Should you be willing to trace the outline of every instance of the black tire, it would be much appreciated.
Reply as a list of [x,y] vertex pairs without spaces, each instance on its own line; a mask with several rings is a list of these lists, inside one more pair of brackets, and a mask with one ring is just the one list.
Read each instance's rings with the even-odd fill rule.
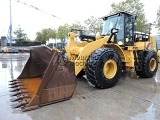
[[[158,67],[158,60],[157,53],[154,51],[144,51],[144,60],[142,64],[142,70],[140,71],[136,71],[137,75],[143,78],[151,78],[156,74]],[[152,62],[154,59],[153,65],[150,64],[152,64],[151,60]]]
[[[109,88],[114,86],[118,81],[121,75],[122,69],[122,63],[118,53],[112,49],[108,48],[99,48],[101,49],[96,50],[89,56],[86,67],[86,73],[88,82],[95,86],[97,88]],[[103,68],[105,64],[108,60],[110,60],[114,61],[114,62],[116,66],[116,71],[113,77],[109,79],[108,77],[107,79],[103,71]],[[111,69],[110,66],[109,68]]]

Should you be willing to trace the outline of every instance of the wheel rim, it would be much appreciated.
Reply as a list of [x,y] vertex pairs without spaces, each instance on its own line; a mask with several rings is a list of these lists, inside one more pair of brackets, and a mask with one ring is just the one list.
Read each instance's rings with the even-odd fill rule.
[[115,61],[111,59],[109,60],[107,60],[104,65],[103,69],[103,73],[106,78],[110,79],[114,77],[117,71],[117,65]]
[[155,70],[156,66],[156,62],[155,58],[152,58],[150,61],[150,70],[153,71]]

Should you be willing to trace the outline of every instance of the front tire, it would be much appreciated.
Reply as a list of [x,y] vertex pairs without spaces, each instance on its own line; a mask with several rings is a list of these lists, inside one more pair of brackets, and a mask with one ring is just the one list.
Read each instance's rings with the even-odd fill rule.
[[88,82],[95,86],[95,87],[100,88],[109,88],[114,86],[118,81],[121,75],[122,69],[122,65],[121,60],[118,53],[114,50],[109,48],[101,48],[99,49],[94,51],[90,56],[87,62],[86,69],[86,73]]

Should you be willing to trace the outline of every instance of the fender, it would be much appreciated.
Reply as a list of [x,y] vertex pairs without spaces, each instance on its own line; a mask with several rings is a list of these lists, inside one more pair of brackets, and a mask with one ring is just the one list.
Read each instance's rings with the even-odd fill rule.
[[110,37],[107,36],[105,37],[100,39],[89,43],[82,48],[81,49],[79,56],[76,58],[75,63],[75,75],[79,75],[77,74],[83,69],[85,69],[86,63],[87,60],[90,54],[95,50],[104,46],[104,45],[108,39]]

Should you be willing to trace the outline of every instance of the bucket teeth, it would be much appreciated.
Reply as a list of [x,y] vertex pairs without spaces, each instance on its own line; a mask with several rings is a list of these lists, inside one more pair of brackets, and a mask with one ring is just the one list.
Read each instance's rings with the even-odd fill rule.
[[13,85],[17,84],[17,82],[13,82],[9,84],[7,85]]
[[14,89],[8,91],[10,92],[13,92],[25,89],[23,86],[20,86]]
[[20,86],[25,86],[21,83],[16,83],[18,84],[13,85],[10,87],[8,88],[16,88]]
[[8,88],[14,88],[18,87],[17,83],[16,85],[11,86]]
[[27,93],[27,91],[23,90],[22,91],[18,91],[12,94],[10,94],[11,98],[13,96],[16,96],[20,94]]
[[19,80],[15,79],[10,81],[8,82],[15,82]]
[[30,102],[24,101],[23,102],[13,105],[11,105],[12,110],[13,109],[15,108],[19,108],[23,106],[24,106]]
[[9,101],[12,102],[13,102],[21,100],[25,98],[31,98],[26,94],[19,96],[17,98],[13,98]]
[[10,85],[14,85],[18,83],[23,83],[19,81],[16,81],[9,84]]

